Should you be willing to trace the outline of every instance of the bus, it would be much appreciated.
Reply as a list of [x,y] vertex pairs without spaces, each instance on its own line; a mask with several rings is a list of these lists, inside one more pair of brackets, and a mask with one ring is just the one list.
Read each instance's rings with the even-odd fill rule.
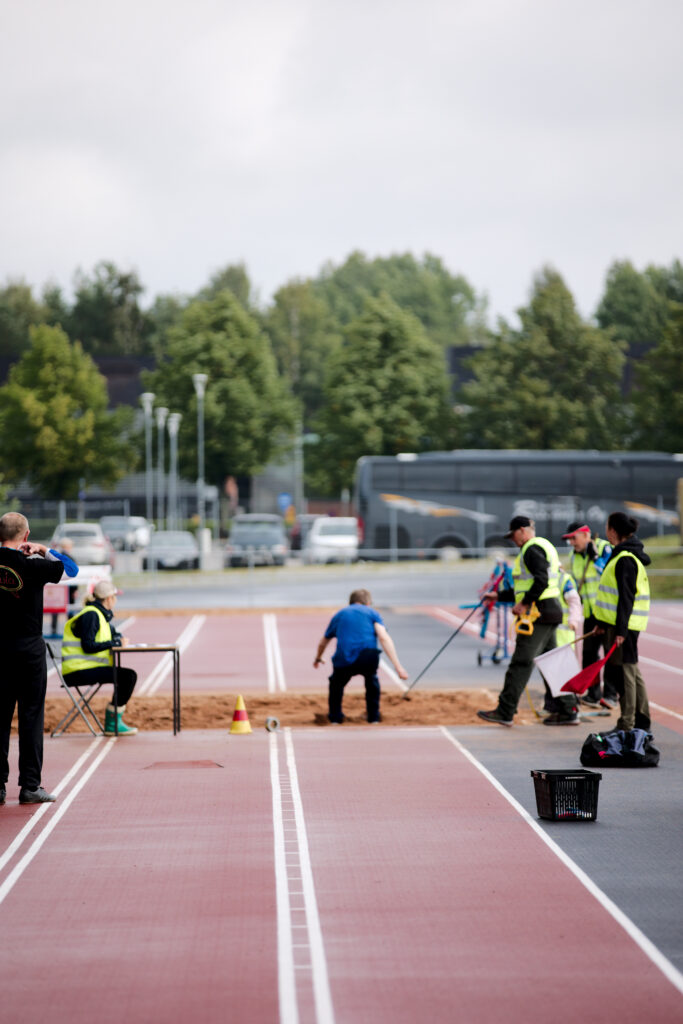
[[476,449],[389,456],[363,456],[357,462],[354,489],[354,511],[359,521],[359,558],[456,556],[462,549],[486,549],[510,546],[503,536],[513,515],[526,515],[535,522],[538,534],[559,545],[569,521],[581,519],[595,531],[603,533],[608,513],[621,509],[640,520],[640,537],[677,530],[679,523],[677,508],[678,479],[683,478],[683,455],[652,452],[587,451],[481,450]]

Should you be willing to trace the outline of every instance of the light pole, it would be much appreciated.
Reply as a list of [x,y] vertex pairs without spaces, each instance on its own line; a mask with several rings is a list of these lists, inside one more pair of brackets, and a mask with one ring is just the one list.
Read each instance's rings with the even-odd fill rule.
[[151,525],[153,519],[153,476],[152,453],[152,412],[153,402],[155,397],[154,393],[148,392],[141,394],[140,399],[144,412],[145,434],[145,438],[146,496],[146,518]]
[[158,431],[158,484],[157,509],[158,529],[163,531],[164,525],[164,430],[169,410],[165,407],[157,407],[156,412],[156,420]]
[[203,564],[203,542],[205,519],[204,494],[204,396],[208,378],[208,374],[194,373],[192,378],[197,398],[197,435],[198,457],[197,497],[198,513],[198,530],[200,553],[200,564]]
[[178,449],[177,440],[179,427],[182,417],[181,413],[171,413],[168,418],[168,430],[170,441],[170,457],[168,499],[168,511],[169,529],[174,530],[178,529],[177,475],[177,463]]

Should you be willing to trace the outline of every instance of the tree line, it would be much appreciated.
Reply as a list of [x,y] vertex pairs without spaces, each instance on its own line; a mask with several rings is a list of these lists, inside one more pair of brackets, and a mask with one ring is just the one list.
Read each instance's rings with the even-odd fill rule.
[[[527,304],[517,310],[519,322],[488,325],[486,299],[435,256],[398,255],[374,259],[355,251],[341,265],[326,264],[315,278],[289,280],[267,304],[259,301],[244,265],[228,265],[194,295],[159,295],[144,309],[144,288],[136,273],[102,261],[90,274],[76,273],[72,300],[53,284],[38,293],[24,281],[10,281],[0,288],[0,356],[10,368],[0,392],[0,469],[8,486],[27,479],[45,497],[73,498],[83,483],[110,486],[124,473],[141,465],[143,446],[139,409],[108,407],[106,383],[94,361],[101,356],[153,357],[155,370],[142,372],[142,389],[155,392],[158,403],[183,413],[178,444],[181,472],[192,478],[196,471],[196,403],[191,374],[205,372],[209,379],[204,405],[206,480],[220,486],[227,476],[251,476],[291,446],[301,432],[318,438],[306,451],[307,493],[333,497],[351,485],[356,459],[362,455],[467,447],[683,450],[683,264],[636,269],[629,261],[615,262],[608,271],[600,301],[591,319],[582,317],[561,274],[544,266],[533,279]],[[467,354],[460,380],[447,369],[452,350]]]

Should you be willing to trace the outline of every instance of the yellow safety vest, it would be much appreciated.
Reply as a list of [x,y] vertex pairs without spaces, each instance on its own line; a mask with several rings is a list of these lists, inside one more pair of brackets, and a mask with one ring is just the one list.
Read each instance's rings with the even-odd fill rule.
[[576,637],[573,629],[569,628],[569,606],[564,593],[567,580],[572,579],[571,575],[560,568],[559,585],[559,598],[562,609],[562,623],[557,627],[556,634],[556,641],[558,646],[564,645],[573,641]]
[[539,537],[534,537],[525,543],[518,553],[513,566],[513,578],[516,603],[522,602],[527,591],[531,588],[534,578],[526,566],[523,556],[529,546],[536,544],[542,548],[548,561],[548,584],[538,599],[559,598],[560,594],[559,585],[559,556],[554,546],[546,539]]
[[[571,572],[576,582],[582,601],[584,617],[593,615],[600,577],[594,563],[587,555],[577,552],[573,552],[570,564]],[[603,554],[604,550],[608,545],[607,541],[597,538],[593,541],[599,556]]]
[[62,675],[100,667],[113,665],[113,656],[110,650],[103,650],[93,654],[86,654],[83,650],[80,639],[73,633],[73,625],[85,612],[95,612],[100,620],[95,640],[99,643],[113,639],[110,624],[100,609],[93,605],[87,605],[78,613],[66,621],[64,628],[62,646]]
[[650,591],[648,578],[645,568],[641,562],[632,552],[622,551],[616,557],[608,562],[600,579],[595,604],[595,615],[597,619],[610,625],[616,624],[618,603],[619,597],[616,576],[616,564],[622,557],[629,557],[635,560],[637,567],[636,592],[632,611],[627,624],[627,630],[642,631],[646,628],[649,614],[650,602]]

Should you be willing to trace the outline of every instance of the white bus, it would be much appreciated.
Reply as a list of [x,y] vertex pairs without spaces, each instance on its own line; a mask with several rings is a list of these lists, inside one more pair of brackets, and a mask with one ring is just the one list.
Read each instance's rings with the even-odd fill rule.
[[620,509],[639,518],[641,537],[678,529],[677,482],[683,475],[683,455],[647,452],[552,451],[472,449],[391,456],[363,456],[357,463],[354,491],[355,512],[359,521],[359,557],[433,556],[457,549],[482,549],[505,546],[504,534],[513,515],[527,515],[535,521],[538,534],[558,544],[570,520],[582,519],[597,532],[603,531],[608,513]]

